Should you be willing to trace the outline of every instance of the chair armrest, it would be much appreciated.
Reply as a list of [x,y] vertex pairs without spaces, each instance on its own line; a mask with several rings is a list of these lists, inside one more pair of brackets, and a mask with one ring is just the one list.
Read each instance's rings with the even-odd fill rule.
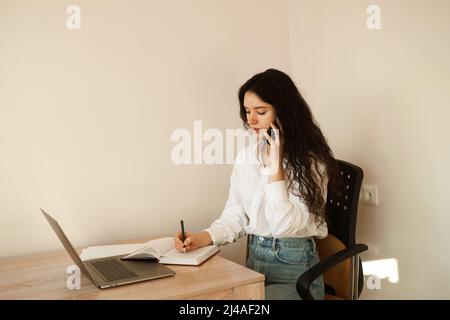
[[309,288],[312,282],[326,271],[332,267],[349,258],[368,250],[368,246],[364,244],[357,244],[351,248],[344,249],[330,256],[329,257],[313,266],[302,274],[297,280],[296,288],[298,293],[303,300],[314,300],[314,299],[310,292]]

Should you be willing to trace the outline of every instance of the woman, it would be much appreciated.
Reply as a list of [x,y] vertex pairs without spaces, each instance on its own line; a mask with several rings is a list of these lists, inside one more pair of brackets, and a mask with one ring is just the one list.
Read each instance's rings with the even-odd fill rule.
[[[187,238],[182,243],[180,232],[175,235],[175,245],[178,251],[187,251],[211,244],[221,245],[234,242],[244,235],[249,234],[247,267],[264,274],[266,299],[300,299],[296,289],[297,278],[304,272],[319,261],[314,239],[327,237],[327,221],[325,207],[328,183],[332,187],[337,178],[338,166],[324,136],[314,120],[307,104],[288,75],[275,69],[269,69],[252,77],[239,89],[240,115],[246,129],[251,129],[258,139],[256,143],[242,149],[236,157],[230,181],[230,188],[228,200],[222,214],[210,227],[199,233],[186,233]],[[323,280],[321,276],[313,282],[310,288],[315,299],[322,299],[324,295]],[[267,134],[268,128],[272,128],[272,135]]]

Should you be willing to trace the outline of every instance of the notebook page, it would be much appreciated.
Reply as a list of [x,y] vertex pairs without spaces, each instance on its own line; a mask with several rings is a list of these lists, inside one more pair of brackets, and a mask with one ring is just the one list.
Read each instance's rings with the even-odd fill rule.
[[170,264],[193,265],[198,265],[216,252],[219,251],[218,247],[214,245],[206,246],[192,251],[189,251],[185,253],[179,252],[174,248],[165,254],[160,260],[161,263]]
[[158,239],[155,240],[151,240],[141,245],[142,246],[135,251],[123,258],[125,259],[134,258],[132,257],[142,258],[142,254],[147,254],[152,256],[156,256],[158,258],[165,254],[167,252],[174,248],[174,239],[171,237],[167,237]]
[[148,247],[152,248],[157,252],[159,256],[162,256],[169,251],[174,248],[174,238],[172,237],[164,237],[166,238],[154,239],[156,240],[151,240],[144,244],[144,247]]

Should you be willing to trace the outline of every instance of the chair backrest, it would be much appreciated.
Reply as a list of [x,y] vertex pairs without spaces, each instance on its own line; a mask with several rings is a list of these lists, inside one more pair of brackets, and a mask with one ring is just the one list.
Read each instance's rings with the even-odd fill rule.
[[[329,188],[328,191],[326,207],[329,216],[328,229],[329,234],[327,238],[316,241],[319,255],[322,260],[331,255],[346,248],[350,248],[355,245],[356,225],[359,195],[363,178],[363,172],[361,168],[350,163],[341,160],[337,160],[340,170],[340,186],[338,191],[334,192]],[[324,273],[324,281],[329,289],[331,286],[334,295],[347,299],[351,299],[351,261],[348,259],[343,262],[335,266]],[[362,290],[363,281],[362,264],[359,260],[360,269],[358,287],[358,297]]]

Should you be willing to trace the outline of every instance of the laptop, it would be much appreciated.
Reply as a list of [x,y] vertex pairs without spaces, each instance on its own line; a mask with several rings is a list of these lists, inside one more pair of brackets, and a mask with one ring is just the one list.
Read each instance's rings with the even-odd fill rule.
[[66,236],[56,220],[42,209],[40,209],[56,234],[62,243],[64,247],[74,262],[80,269],[98,288],[103,289],[123,285],[149,280],[161,278],[175,275],[175,272],[167,267],[162,265],[155,258],[155,261],[143,260],[120,260],[124,255],[101,258],[82,261],[78,254]]

